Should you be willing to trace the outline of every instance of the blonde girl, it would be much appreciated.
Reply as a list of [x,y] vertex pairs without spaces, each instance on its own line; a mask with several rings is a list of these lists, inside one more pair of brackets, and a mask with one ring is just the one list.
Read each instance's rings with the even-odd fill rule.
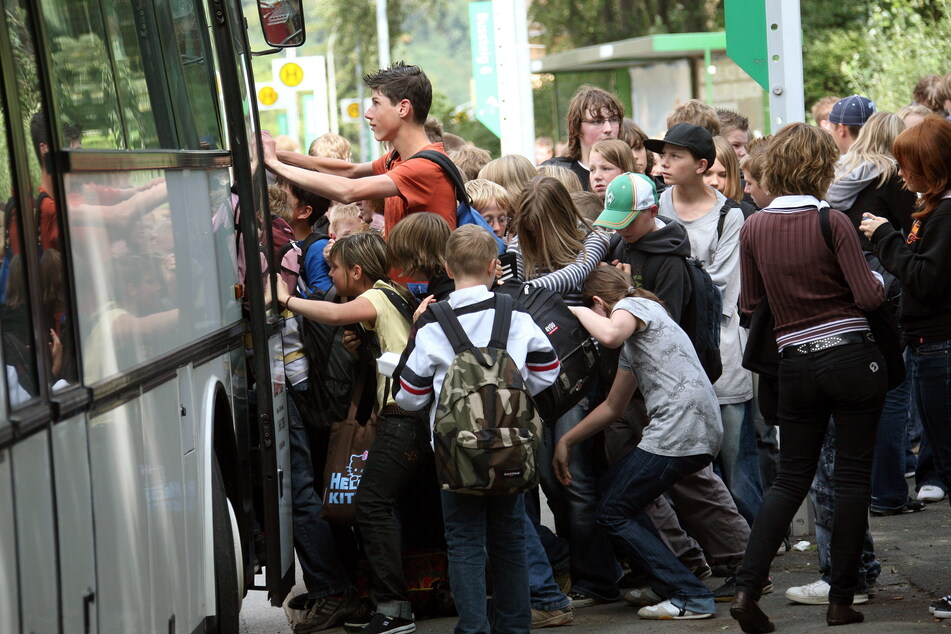
[[618,175],[628,172],[635,172],[635,161],[629,145],[623,141],[613,139],[599,141],[592,146],[589,156],[590,181],[591,189],[603,202],[608,185]]
[[517,154],[509,154],[489,162],[479,171],[478,178],[492,181],[502,186],[508,192],[510,200],[514,201],[518,200],[524,186],[537,175],[536,168],[528,158]]
[[742,200],[744,195],[738,159],[735,150],[727,139],[721,136],[714,136],[714,142],[716,149],[716,159],[704,175],[704,182],[722,193],[728,198],[738,202]]

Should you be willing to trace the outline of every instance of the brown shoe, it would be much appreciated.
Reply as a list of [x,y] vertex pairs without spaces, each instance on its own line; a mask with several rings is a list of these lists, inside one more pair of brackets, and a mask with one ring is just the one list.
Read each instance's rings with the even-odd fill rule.
[[775,626],[748,592],[738,589],[730,607],[730,614],[740,625],[742,631],[748,634],[763,634],[775,631]]
[[834,626],[855,623],[859,623],[864,621],[864,614],[852,608],[853,606],[829,603],[826,619],[829,626]]

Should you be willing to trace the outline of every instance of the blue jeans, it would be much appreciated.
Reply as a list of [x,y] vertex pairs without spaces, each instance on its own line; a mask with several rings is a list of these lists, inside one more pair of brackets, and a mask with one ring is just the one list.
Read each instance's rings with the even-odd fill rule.
[[330,525],[321,517],[322,503],[315,489],[313,466],[311,458],[310,441],[299,412],[293,399],[287,398],[290,421],[289,434],[291,470],[293,533],[295,548],[309,598],[315,599],[342,593],[351,586],[346,570],[338,557]]
[[584,400],[550,426],[544,426],[538,460],[538,468],[541,485],[555,518],[556,528],[559,537],[567,537],[570,547],[572,587],[580,593],[608,601],[617,600],[620,596],[616,583],[620,576],[620,571],[609,542],[598,529],[595,519],[598,498],[594,438],[589,439],[574,446],[571,453],[569,467],[573,479],[571,485],[565,487],[556,479],[552,465],[553,451],[558,441],[584,417]]
[[902,384],[887,393],[879,425],[874,454],[871,487],[871,509],[878,511],[891,511],[901,509],[908,501],[908,486],[904,477],[909,406],[911,391],[911,381],[907,378]]
[[[830,421],[823,444],[816,473],[810,493],[815,511],[815,528],[820,572],[824,581],[830,582],[832,565],[831,548],[834,506],[835,502],[834,479],[835,447],[836,441],[834,423]],[[867,526],[858,570],[858,583],[855,592],[862,594],[867,592],[868,587],[873,587],[881,571],[881,566],[874,551],[874,544]]]
[[[522,495],[478,496],[442,491],[442,504],[448,550],[449,572],[454,601],[459,617],[454,632],[458,634],[520,633],[527,634],[531,628],[531,610],[525,548],[524,529],[526,518]],[[491,565],[493,588],[493,612],[490,624],[487,612],[486,579],[486,554]]]
[[532,610],[553,611],[569,606],[571,601],[561,590],[555,580],[554,573],[534,522],[529,513],[525,513],[525,550],[527,561],[528,577]]
[[650,575],[652,589],[660,596],[671,601],[676,607],[703,613],[715,613],[713,594],[666,546],[644,508],[676,482],[708,465],[713,458],[708,455],[677,457],[661,456],[650,453],[638,447],[615,463],[602,479],[604,489],[597,511],[597,524],[608,534],[616,550],[640,571]]
[[738,511],[751,526],[762,502],[763,488],[760,475],[759,456],[757,446],[755,423],[752,410],[752,400],[743,403],[720,405],[721,419],[724,429],[720,452],[717,459],[718,470],[733,498]]
[[926,440],[938,476],[946,491],[951,483],[951,340],[922,344],[912,351],[915,362],[916,397]]

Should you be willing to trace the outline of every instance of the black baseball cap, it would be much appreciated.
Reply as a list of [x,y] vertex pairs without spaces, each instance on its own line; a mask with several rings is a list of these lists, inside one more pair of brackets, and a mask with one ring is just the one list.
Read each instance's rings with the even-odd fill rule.
[[643,144],[648,150],[658,153],[662,153],[665,143],[685,148],[696,156],[707,160],[708,166],[712,166],[716,159],[716,150],[712,135],[709,131],[702,127],[688,123],[678,123],[668,130],[663,140],[653,139],[645,140]]

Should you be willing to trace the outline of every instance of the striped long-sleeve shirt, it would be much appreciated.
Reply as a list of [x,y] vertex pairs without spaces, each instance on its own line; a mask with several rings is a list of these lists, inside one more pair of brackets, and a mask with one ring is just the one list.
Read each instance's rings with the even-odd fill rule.
[[874,310],[884,299],[883,287],[870,271],[862,254],[855,229],[844,214],[832,209],[829,214],[835,251],[830,251],[823,238],[818,218],[819,201],[812,196],[783,196],[745,222],[740,235],[742,289],[740,297],[740,310],[749,315],[763,296],[767,298],[775,320],[774,331],[779,349],[843,333],[868,329],[868,324],[861,311]]
[[582,288],[587,277],[604,257],[607,252],[608,244],[608,237],[598,230],[588,233],[583,242],[584,249],[578,253],[575,262],[559,270],[545,273],[539,272],[533,279],[526,280],[525,274],[518,236],[514,237],[507,250],[516,253],[517,259],[517,271],[519,279],[527,281],[528,285],[545,287],[559,294],[569,306],[582,306]]

